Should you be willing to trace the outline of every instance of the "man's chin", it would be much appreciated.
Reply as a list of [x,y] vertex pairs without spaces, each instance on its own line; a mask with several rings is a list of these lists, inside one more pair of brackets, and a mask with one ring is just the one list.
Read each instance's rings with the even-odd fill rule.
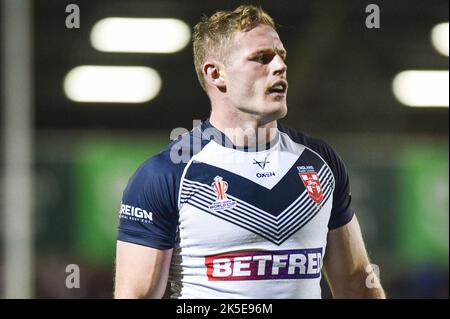
[[287,106],[285,103],[276,108],[266,111],[262,117],[264,118],[263,122],[267,123],[278,120],[283,118],[287,115],[288,109],[287,111]]
[[285,100],[283,101],[279,101],[276,106],[276,107],[273,108],[273,116],[280,118],[282,118],[286,116],[287,114],[287,104]]

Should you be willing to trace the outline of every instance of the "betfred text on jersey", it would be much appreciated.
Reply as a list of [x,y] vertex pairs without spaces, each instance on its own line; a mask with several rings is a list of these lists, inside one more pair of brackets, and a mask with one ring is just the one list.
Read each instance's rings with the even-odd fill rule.
[[153,219],[152,213],[138,207],[135,207],[130,205],[126,205],[121,203],[120,216],[120,218],[124,218],[126,219],[140,221],[146,223],[150,223],[154,220]]
[[313,248],[311,249],[285,250],[275,251],[249,251],[209,256],[205,257],[205,265],[207,269],[208,280],[213,281],[246,280],[262,280],[285,279],[302,279],[319,278],[322,266],[322,248]]

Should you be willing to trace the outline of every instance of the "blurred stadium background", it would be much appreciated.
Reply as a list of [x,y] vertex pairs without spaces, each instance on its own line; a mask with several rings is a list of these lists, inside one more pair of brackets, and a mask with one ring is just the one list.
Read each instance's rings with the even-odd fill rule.
[[[93,29],[100,20],[111,17],[178,19],[191,29],[203,13],[209,14],[218,9],[231,9],[239,5],[238,1],[64,0],[0,0],[2,76],[0,113],[1,127],[1,165],[2,171],[0,247],[0,298],[112,298],[115,238],[121,194],[129,178],[139,164],[169,142],[170,131],[177,127],[191,128],[195,119],[207,119],[209,112],[209,102],[197,81],[193,66],[189,33],[176,52],[166,53],[113,52],[101,46],[103,34],[94,35]],[[448,0],[354,1],[278,1],[246,2],[260,4],[278,21],[280,36],[288,52],[289,113],[284,122],[306,133],[326,140],[333,145],[346,162],[350,174],[354,206],[358,214],[371,258],[379,267],[383,284],[390,298],[448,298],[449,191],[448,100],[448,11]],[[114,73],[107,77],[112,81],[98,80],[88,83],[71,70],[84,65],[97,66],[141,66],[153,69],[159,76],[146,69],[141,80],[127,80],[123,75],[118,87],[114,87]],[[405,87],[393,84],[398,74],[406,70],[441,71],[441,80],[428,79],[414,88],[406,87],[406,93],[418,93],[419,97],[402,98]],[[367,29],[365,8],[373,2],[380,7],[380,28]],[[66,28],[66,6],[71,3],[77,4],[80,10],[80,28]],[[65,284],[69,263],[80,266],[80,288],[68,289]],[[98,98],[126,98],[127,89],[134,90],[137,103],[91,102]],[[101,84],[116,95],[108,97],[82,96],[84,90],[100,91]],[[154,34],[139,35],[132,31],[124,37],[144,44]],[[444,43],[439,52],[435,26],[443,23]],[[165,43],[178,35],[162,33],[165,27],[157,32]],[[419,106],[411,107],[416,98],[422,98]],[[155,95],[141,91],[153,87]],[[442,94],[444,102],[435,102]]]

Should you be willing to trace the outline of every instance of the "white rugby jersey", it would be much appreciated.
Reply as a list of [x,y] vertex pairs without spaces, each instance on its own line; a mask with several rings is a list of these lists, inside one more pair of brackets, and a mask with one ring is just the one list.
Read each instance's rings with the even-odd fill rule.
[[162,152],[143,163],[130,180],[124,192],[120,211],[119,240],[164,250],[174,247],[169,278],[172,298],[321,298],[320,284],[322,263],[326,247],[327,232],[348,223],[353,216],[348,175],[345,166],[334,150],[324,142],[311,138],[279,124],[275,139],[260,149],[242,148],[234,146],[224,134],[206,121],[167,146]]

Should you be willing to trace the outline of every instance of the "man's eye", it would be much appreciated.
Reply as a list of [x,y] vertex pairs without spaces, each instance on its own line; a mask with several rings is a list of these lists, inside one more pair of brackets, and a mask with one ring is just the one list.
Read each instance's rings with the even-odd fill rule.
[[260,55],[255,58],[254,60],[259,63],[266,64],[268,64],[271,60],[273,56],[272,55],[264,54],[265,55]]

